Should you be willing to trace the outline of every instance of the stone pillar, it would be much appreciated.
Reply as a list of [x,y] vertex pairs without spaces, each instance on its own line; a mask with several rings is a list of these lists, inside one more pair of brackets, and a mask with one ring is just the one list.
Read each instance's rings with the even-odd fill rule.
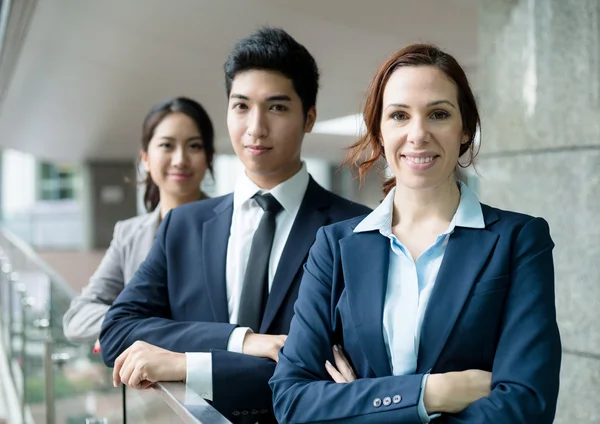
[[4,188],[3,167],[4,163],[3,158],[3,152],[1,148],[0,150],[0,223],[2,223],[4,219]]
[[131,161],[124,162],[108,161],[95,161],[85,164],[83,175],[82,200],[86,234],[85,249],[104,249],[108,247],[113,235],[114,226],[117,221],[136,216],[136,183],[137,179],[135,163]]
[[479,188],[481,200],[485,203],[542,217],[548,220],[556,246],[555,252],[557,310],[563,345],[562,378],[556,424],[600,423],[600,0],[480,0],[478,92],[482,114],[482,149],[476,166],[480,174]]

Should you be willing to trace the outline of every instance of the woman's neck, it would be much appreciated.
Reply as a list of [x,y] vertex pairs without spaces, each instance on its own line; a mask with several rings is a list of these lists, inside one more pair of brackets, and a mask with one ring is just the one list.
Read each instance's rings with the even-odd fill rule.
[[181,205],[195,201],[199,200],[204,197],[204,194],[199,190],[196,192],[188,196],[184,196],[178,197],[161,193],[159,206],[160,208],[160,219],[162,220],[170,210]]
[[460,202],[460,188],[453,178],[448,182],[436,187],[426,190],[412,189],[401,185],[397,185],[394,199],[393,226],[400,226],[404,228],[416,226],[428,222],[437,222],[441,224],[449,224],[452,220]]

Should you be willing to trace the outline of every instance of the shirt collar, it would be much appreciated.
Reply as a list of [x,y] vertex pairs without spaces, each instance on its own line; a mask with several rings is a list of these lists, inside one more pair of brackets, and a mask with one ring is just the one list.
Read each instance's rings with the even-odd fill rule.
[[[445,234],[452,232],[455,227],[476,228],[480,229],[485,228],[484,218],[481,205],[476,195],[466,184],[459,182],[461,195],[459,205],[450,225]],[[395,186],[388,194],[379,206],[360,222],[353,231],[356,232],[379,231],[384,235],[389,236],[391,232],[394,195],[395,193]]]
[[264,190],[257,186],[244,172],[239,179],[234,190],[234,210],[236,210],[251,199],[254,195],[258,193],[262,194],[269,193],[280,203],[285,211],[292,214],[297,214],[307,189],[310,177],[306,169],[306,165],[303,161],[301,169],[290,178],[270,190]]

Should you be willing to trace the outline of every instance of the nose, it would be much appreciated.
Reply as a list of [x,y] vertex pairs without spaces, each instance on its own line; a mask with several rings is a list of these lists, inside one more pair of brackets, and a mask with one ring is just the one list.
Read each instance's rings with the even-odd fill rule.
[[411,121],[409,125],[408,138],[408,142],[417,146],[420,146],[428,142],[429,136],[426,119],[418,117],[414,117]]
[[247,135],[251,137],[253,140],[265,138],[268,133],[268,129],[266,123],[266,118],[265,113],[260,108],[256,107],[249,113],[247,125]]
[[174,151],[172,157],[172,165],[179,168],[183,168],[183,167],[187,166],[189,158],[188,157],[188,153],[184,146],[178,145]]

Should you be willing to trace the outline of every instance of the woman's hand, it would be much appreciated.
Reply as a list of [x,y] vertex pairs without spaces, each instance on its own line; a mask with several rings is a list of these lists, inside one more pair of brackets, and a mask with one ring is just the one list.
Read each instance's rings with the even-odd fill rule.
[[[473,369],[463,371],[429,375],[424,395],[424,403],[428,414],[439,412],[450,413],[458,413],[480,398],[489,396],[491,388],[491,372]],[[334,345],[333,350],[335,366],[326,360],[325,368],[335,383],[349,383],[356,380],[357,378],[340,345]]]
[[98,339],[97,339],[94,345],[93,349],[93,353],[95,354],[99,354],[101,351],[100,343]]
[[[489,396],[491,389],[491,372],[473,369],[459,372],[451,372],[440,374],[432,374],[428,377],[424,395],[424,403],[428,414],[441,412],[446,413],[458,413],[480,398]],[[326,360],[325,368],[335,383],[349,383],[356,380],[357,378],[340,345],[334,345],[333,350],[335,366]]]
[[334,345],[333,350],[333,354],[335,362],[335,366],[328,361],[327,360],[325,366],[327,371],[332,378],[336,383],[348,383],[356,380],[357,379],[355,374],[341,347],[342,346]]

